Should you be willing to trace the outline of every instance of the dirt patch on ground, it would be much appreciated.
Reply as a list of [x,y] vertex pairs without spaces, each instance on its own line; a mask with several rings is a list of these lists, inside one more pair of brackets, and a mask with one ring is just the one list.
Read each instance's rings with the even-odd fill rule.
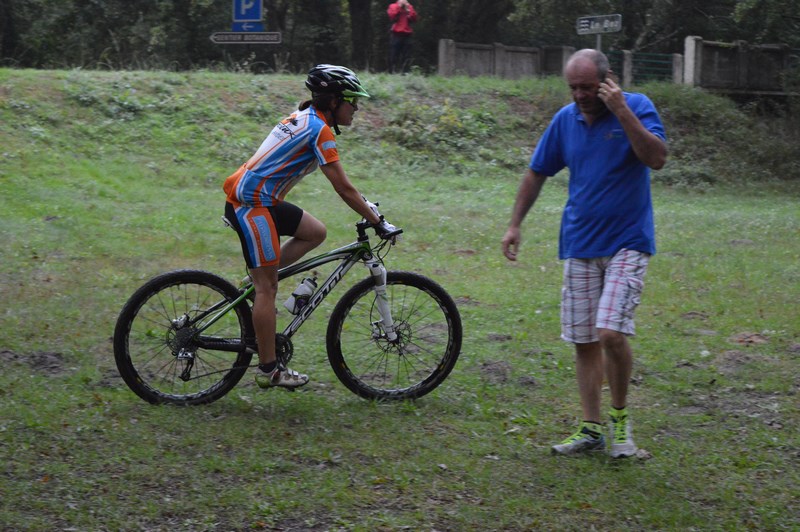
[[65,365],[63,353],[53,352],[18,353],[3,349],[0,353],[0,361],[4,364],[25,364],[32,368],[36,373],[52,376],[57,376],[67,373],[69,369]]
[[469,296],[460,297],[453,299],[458,307],[464,306],[480,306],[481,303],[473,299]]
[[512,370],[511,364],[505,361],[489,361],[481,364],[480,369],[481,378],[485,381],[492,384],[502,384],[507,382],[511,376]]
[[734,419],[746,418],[760,420],[768,427],[775,430],[783,430],[787,425],[786,398],[783,394],[746,390],[714,398],[714,406],[723,414],[723,418]]
[[779,392],[768,392],[756,390],[747,386],[743,389],[739,388],[728,388],[705,394],[697,394],[692,397],[692,404],[687,405],[677,408],[676,412],[680,415],[707,415],[729,423],[730,430],[748,431],[744,420],[758,420],[771,429],[782,430],[791,426],[791,408],[786,406],[794,400],[793,395]]
[[743,420],[757,420],[774,430],[783,430],[793,424],[792,409],[788,406],[796,401],[796,395],[800,389],[800,377],[786,375],[796,380],[793,389],[785,392],[771,391],[760,389],[758,384],[765,376],[782,371],[781,361],[776,357],[760,352],[757,347],[769,342],[769,338],[762,334],[745,332],[730,337],[730,341],[742,347],[722,352],[701,362],[680,361],[676,367],[692,370],[705,370],[712,369],[714,373],[725,377],[735,386],[723,387],[716,387],[717,378],[713,378],[706,389],[694,396],[688,404],[677,408],[679,415],[699,415],[704,414],[725,420],[736,420],[733,425],[738,425]]
[[768,343],[768,337],[762,334],[753,332],[743,332],[736,334],[729,339],[731,342],[743,345],[759,345]]
[[739,373],[744,366],[750,363],[758,361],[763,361],[767,358],[756,353],[750,353],[738,350],[729,350],[718,355],[714,360],[714,364],[720,374],[727,376],[731,376]]

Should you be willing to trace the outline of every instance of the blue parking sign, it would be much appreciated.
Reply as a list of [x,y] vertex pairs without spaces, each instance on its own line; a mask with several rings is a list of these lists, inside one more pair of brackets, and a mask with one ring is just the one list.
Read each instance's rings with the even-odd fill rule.
[[259,22],[263,19],[262,4],[262,0],[233,0],[233,22]]

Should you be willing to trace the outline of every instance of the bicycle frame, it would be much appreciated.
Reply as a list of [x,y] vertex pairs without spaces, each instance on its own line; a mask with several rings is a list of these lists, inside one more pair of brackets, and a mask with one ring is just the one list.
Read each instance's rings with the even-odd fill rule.
[[[356,263],[363,262],[368,268],[375,281],[375,289],[377,296],[377,305],[384,331],[389,341],[394,341],[397,337],[386,297],[386,271],[380,258],[376,258],[365,231],[368,225],[357,223],[358,241],[278,270],[279,281],[341,259],[341,262],[317,290],[303,309],[291,320],[281,334],[290,339]],[[196,331],[198,336],[227,313],[253,294],[254,286],[252,282],[245,286],[237,299],[227,304],[220,303],[211,307],[199,320],[214,312],[213,317]],[[214,349],[235,351],[233,344],[226,344],[222,346],[214,344]]]
[[278,275],[279,281],[314,268],[340,259],[342,261],[316,291],[308,302],[286,327],[283,332],[285,336],[291,338],[300,327],[355,264],[363,261],[368,263],[374,257],[368,241],[359,241],[279,270]]

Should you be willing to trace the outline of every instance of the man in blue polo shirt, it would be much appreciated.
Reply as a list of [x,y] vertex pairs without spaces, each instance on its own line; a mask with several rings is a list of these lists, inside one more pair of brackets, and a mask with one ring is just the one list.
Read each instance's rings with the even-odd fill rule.
[[627,391],[632,369],[632,351],[627,337],[634,334],[634,311],[639,302],[649,258],[655,253],[654,223],[650,187],[650,170],[663,168],[667,155],[664,129],[653,103],[645,95],[623,92],[610,76],[608,58],[598,50],[585,49],[575,53],[565,66],[565,76],[574,101],[557,112],[537,146],[518,191],[509,227],[502,240],[503,252],[509,260],[516,260],[521,240],[520,225],[537,198],[546,179],[566,167],[569,171],[568,199],[563,212],[559,242],[559,258],[564,260],[564,281],[561,306],[562,338],[576,347],[576,370],[583,420],[576,432],[552,448],[553,453],[566,455],[605,450],[600,410],[603,378],[607,378],[611,394],[610,455],[615,458],[635,455],[637,449],[633,441],[627,406]]

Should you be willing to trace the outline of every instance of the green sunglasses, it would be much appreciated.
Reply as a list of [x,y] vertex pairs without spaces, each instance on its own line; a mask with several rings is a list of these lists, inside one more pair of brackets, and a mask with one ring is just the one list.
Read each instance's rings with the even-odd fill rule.
[[342,99],[346,102],[350,103],[351,105],[356,106],[358,102],[358,97],[356,96],[349,97],[347,96],[343,96]]

